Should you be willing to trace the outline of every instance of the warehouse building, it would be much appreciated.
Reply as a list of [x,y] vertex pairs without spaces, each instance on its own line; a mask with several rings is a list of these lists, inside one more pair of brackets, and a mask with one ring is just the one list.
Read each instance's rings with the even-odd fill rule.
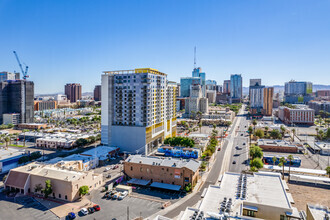
[[23,150],[17,150],[12,148],[4,149],[6,148],[1,148],[0,151],[0,174],[8,172],[9,170],[17,167],[18,166],[18,162],[20,158],[26,155],[26,152]]

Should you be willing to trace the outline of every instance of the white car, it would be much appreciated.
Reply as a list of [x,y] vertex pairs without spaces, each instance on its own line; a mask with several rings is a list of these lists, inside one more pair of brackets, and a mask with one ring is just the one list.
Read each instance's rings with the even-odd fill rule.
[[108,168],[105,168],[104,172],[108,171],[112,168],[106,167]]
[[124,199],[128,194],[128,193],[129,192],[125,191],[123,192],[122,192],[120,196],[117,198],[120,200]]
[[88,215],[88,210],[85,208],[83,208],[80,210],[83,215]]

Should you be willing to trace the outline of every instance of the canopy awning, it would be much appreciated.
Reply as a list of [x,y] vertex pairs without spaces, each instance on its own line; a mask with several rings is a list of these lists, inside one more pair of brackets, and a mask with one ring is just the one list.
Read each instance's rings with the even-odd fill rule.
[[146,180],[133,178],[133,179],[130,180],[126,183],[131,184],[145,186],[149,184],[150,182],[150,180]]
[[258,207],[246,205],[243,205],[243,209],[254,211],[258,211]]
[[153,182],[150,186],[156,188],[171,190],[175,191],[179,191],[181,188],[181,186],[179,185],[166,184],[166,183]]

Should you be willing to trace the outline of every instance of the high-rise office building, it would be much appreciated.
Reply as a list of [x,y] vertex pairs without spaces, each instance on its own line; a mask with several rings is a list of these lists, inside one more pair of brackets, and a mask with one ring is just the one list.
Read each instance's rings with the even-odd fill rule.
[[202,85],[202,79],[199,77],[184,77],[180,79],[180,83],[181,89],[180,87],[181,93],[181,97],[189,97],[190,95],[190,91],[191,85]]
[[264,98],[264,87],[266,86],[259,85],[258,83],[254,85],[249,87],[250,93],[250,106],[251,112],[252,114],[256,114],[261,113],[262,108],[263,110]]
[[176,93],[176,97],[181,97],[181,84],[179,83],[177,83]]
[[204,71],[203,73],[201,67],[197,67],[199,68],[194,68],[192,72],[192,77],[200,77],[201,79],[201,85],[202,93],[203,97],[206,97],[206,75]]
[[312,98],[313,86],[311,82],[299,82],[292,80],[286,83],[285,84],[285,89],[284,94],[285,98],[285,102],[293,104],[301,104],[308,103]]
[[65,95],[67,95],[67,97],[71,102],[72,103],[76,102],[81,99],[82,95],[82,89],[80,84],[76,83],[69,83],[65,85]]
[[214,80],[206,80],[206,90],[216,90],[217,82]]
[[197,112],[208,113],[208,99],[202,95],[202,89],[201,85],[192,85],[190,91],[190,96],[186,99],[185,106],[185,113],[187,116],[191,116],[192,114],[196,114]]
[[222,85],[216,85],[216,92],[218,93],[222,93],[223,90],[222,87],[223,89]]
[[230,83],[231,85],[230,80],[224,80],[223,87],[223,93],[226,94],[230,94]]
[[8,81],[0,82],[0,124],[4,123],[3,122],[3,114],[15,114],[15,115],[19,114],[19,119],[18,123],[32,123],[34,120],[34,83],[30,81],[20,80],[10,80]]
[[101,101],[101,85],[96,85],[94,89],[94,100],[97,101]]
[[6,81],[9,80],[15,80],[16,78],[16,73],[6,72],[8,71],[2,71],[4,72],[0,72],[0,82]]
[[167,75],[154,69],[148,68],[141,69],[118,71],[106,71],[102,76],[102,108],[101,131],[101,142],[106,145],[120,147],[122,152],[151,154],[166,137],[176,136],[176,83],[167,81]]
[[250,85],[248,86],[252,86],[261,85],[261,79],[250,79]]
[[273,103],[274,89],[273,87],[263,88],[263,107],[262,114],[266,116],[272,116],[273,107]]
[[231,75],[230,84],[230,94],[231,102],[241,102],[242,98],[243,98],[242,93],[242,78],[240,74],[233,74]]

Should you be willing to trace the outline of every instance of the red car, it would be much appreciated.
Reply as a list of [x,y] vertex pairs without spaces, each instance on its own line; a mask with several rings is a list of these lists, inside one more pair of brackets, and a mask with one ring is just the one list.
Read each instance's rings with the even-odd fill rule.
[[94,211],[100,211],[101,209],[99,205],[95,205],[92,207],[96,210]]
[[219,147],[218,150],[219,151],[222,149]]

